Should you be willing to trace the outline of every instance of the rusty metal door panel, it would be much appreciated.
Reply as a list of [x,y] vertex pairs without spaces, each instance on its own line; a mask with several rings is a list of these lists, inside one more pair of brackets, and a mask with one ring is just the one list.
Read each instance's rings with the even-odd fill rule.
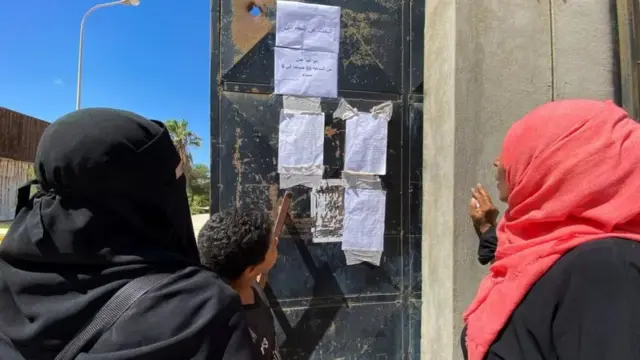
[[[403,0],[319,0],[312,3],[341,6],[342,29],[338,83],[339,89],[368,91],[374,89],[381,92],[398,93],[402,91],[402,42]],[[275,19],[275,0],[252,1],[248,0],[222,0],[220,10],[223,15],[221,26],[220,49],[222,80],[228,82],[249,83],[267,85],[273,85],[273,48],[276,40],[271,26]],[[247,10],[252,3],[260,5],[264,12],[262,16],[254,17]]]
[[[302,309],[298,308],[285,310],[287,317],[292,320],[294,325],[302,323],[306,326],[292,328],[282,333],[291,333],[284,342],[281,354],[284,359],[342,359],[349,360],[372,359],[404,359],[397,351],[403,348],[403,332],[397,330],[403,327],[404,307],[401,303],[383,300],[374,305],[364,305],[349,301],[349,307],[323,306],[318,306],[310,302]],[[319,348],[315,347],[319,340],[327,338],[340,340],[325,342],[326,346]],[[308,357],[310,353],[314,353],[312,357]]]
[[[425,0],[410,0],[410,6],[411,22],[410,35],[411,37],[409,43],[410,49],[409,53],[410,59],[410,69],[411,69],[409,77],[410,85],[410,93],[421,94],[423,93],[424,46],[425,16]],[[420,146],[420,155],[423,149]],[[422,102],[421,98],[417,100],[414,100]]]
[[[422,58],[424,19],[423,2],[412,0],[306,0],[315,3],[342,7],[342,30],[340,54],[339,96],[358,109],[366,110],[385,101],[393,101],[394,109],[388,132],[387,174],[381,177],[383,187],[387,192],[384,255],[380,267],[364,265],[347,266],[340,243],[312,243],[310,232],[312,223],[310,189],[294,187],[291,209],[293,224],[288,225],[279,244],[280,259],[270,274],[267,291],[276,315],[284,359],[419,359],[421,291],[421,216],[420,212],[422,153]],[[212,95],[211,128],[212,150],[212,211],[239,206],[257,206],[275,213],[280,195],[277,168],[278,127],[282,98],[272,94],[275,0],[212,0]],[[323,99],[321,106],[325,114],[324,179],[339,179],[342,175],[344,143],[344,121],[332,117],[340,99]],[[248,9],[255,2],[264,12],[256,17],[249,14]]]
[[[245,202],[254,202],[266,194],[272,196],[270,206],[274,205],[278,185],[277,162],[279,112],[282,108],[280,99],[266,94],[253,94],[225,92],[221,93],[219,107],[225,115],[224,120],[220,125],[220,135],[218,167],[225,170],[220,174],[225,178],[222,182],[225,186],[233,186],[235,192],[223,191],[219,198],[220,204],[214,204],[215,208],[222,207],[238,206]],[[323,100],[322,110],[325,114],[325,149],[324,154],[325,178],[340,178],[343,166],[344,122],[340,120],[335,121],[331,116],[339,104],[337,100]],[[402,149],[389,148],[387,157],[387,174],[381,177],[384,187],[391,193],[400,192],[400,182],[402,167],[401,157]],[[389,196],[386,229],[387,234],[400,235],[401,230],[400,219],[400,198]],[[389,129],[388,142],[398,144],[402,143],[402,116],[404,112],[400,102],[396,101]],[[367,109],[381,103],[381,101],[345,98],[349,103],[359,109]],[[303,205],[299,196],[293,202],[294,211],[308,211],[308,205]],[[307,197],[307,191],[303,191],[303,195]],[[302,205],[307,209],[298,209]]]

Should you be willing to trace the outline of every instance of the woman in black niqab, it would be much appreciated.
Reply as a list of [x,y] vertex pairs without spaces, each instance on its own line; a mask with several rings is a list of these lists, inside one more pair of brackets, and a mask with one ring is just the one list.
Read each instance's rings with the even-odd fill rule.
[[250,341],[237,296],[229,286],[200,266],[186,194],[186,178],[181,172],[179,156],[164,125],[128,112],[109,109],[85,109],[68,114],[49,126],[41,138],[35,162],[38,190],[35,196],[28,198],[29,187],[21,188],[16,218],[0,247],[0,353],[3,359],[53,359],[115,293],[132,279],[151,273],[168,273],[172,274],[133,304],[105,334],[83,355],[82,359],[249,359]]

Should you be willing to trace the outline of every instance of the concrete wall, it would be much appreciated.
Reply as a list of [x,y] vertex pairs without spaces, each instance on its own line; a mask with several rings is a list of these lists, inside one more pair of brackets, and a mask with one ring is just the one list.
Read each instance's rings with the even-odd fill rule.
[[477,241],[467,215],[467,204],[472,186],[479,182],[484,183],[496,198],[491,161],[499,152],[502,140],[511,123],[535,107],[553,99],[579,97],[607,99],[618,97],[615,10],[614,0],[484,0],[426,0],[424,141],[423,150],[423,292],[421,358],[437,360],[460,359],[459,336],[462,324],[461,314],[474,296],[477,284],[486,271],[476,260]]

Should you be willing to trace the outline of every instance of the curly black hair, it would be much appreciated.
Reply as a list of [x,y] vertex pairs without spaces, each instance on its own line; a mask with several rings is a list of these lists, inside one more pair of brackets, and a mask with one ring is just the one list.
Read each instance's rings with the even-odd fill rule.
[[228,210],[215,214],[205,223],[198,236],[198,245],[201,263],[212,270],[220,276],[229,280],[237,280],[248,267],[258,265],[265,260],[265,256],[270,246],[271,238],[272,222],[268,213],[255,209],[235,210]]

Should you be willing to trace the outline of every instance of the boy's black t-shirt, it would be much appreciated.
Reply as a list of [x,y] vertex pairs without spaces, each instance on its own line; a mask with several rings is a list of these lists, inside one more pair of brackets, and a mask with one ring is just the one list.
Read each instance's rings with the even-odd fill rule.
[[271,309],[269,304],[265,303],[258,289],[254,285],[253,290],[255,299],[253,304],[244,305],[244,310],[246,315],[247,323],[253,339],[254,347],[255,359],[260,360],[280,360],[277,348],[275,325]]

